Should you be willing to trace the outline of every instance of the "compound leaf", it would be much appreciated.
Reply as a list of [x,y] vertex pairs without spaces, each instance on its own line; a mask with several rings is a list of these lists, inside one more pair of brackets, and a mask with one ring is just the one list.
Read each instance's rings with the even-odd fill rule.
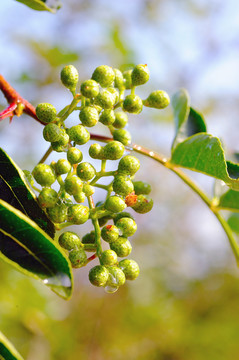
[[239,234],[239,214],[237,213],[232,213],[229,217],[227,221],[229,225],[233,232],[236,232],[234,233]]
[[7,360],[23,360],[22,356],[21,356],[10,342],[0,331],[0,359]]
[[225,209],[233,211],[239,211],[239,191],[235,191],[230,189],[226,192],[220,197],[218,207],[222,209]]

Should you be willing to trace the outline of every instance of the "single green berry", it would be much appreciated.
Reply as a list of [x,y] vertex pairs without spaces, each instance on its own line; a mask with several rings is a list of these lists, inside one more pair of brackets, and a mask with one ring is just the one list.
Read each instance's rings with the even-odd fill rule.
[[61,130],[56,124],[52,123],[50,123],[45,126],[43,130],[43,136],[46,141],[50,142],[54,142],[59,140],[61,136]]
[[51,142],[52,149],[55,151],[60,152],[64,151],[69,142],[69,137],[65,130],[61,130],[61,135],[58,141],[54,142]]
[[113,70],[115,74],[114,86],[120,90],[124,89],[124,78],[122,72],[118,69],[113,69]]
[[120,112],[116,112],[115,115],[115,121],[113,122],[113,126],[118,129],[122,129],[123,128],[127,125],[128,121],[128,117],[126,113],[121,111]]
[[116,160],[120,159],[123,155],[125,150],[124,146],[121,142],[117,141],[110,141],[110,142],[106,144],[103,148],[103,157],[106,159],[112,160]]
[[135,221],[132,219],[127,217],[123,217],[116,222],[116,226],[121,230],[122,234],[125,237],[133,236],[137,229],[137,225]]
[[133,215],[128,212],[124,212],[123,210],[123,212],[116,214],[113,220],[114,220],[114,224],[116,224],[119,219],[124,218],[130,218],[134,220],[134,219]]
[[67,204],[66,206],[63,202],[62,204],[58,204],[51,208],[48,208],[47,211],[49,218],[55,223],[62,223],[66,221],[67,217]]
[[91,158],[96,159],[102,159],[103,157],[103,148],[100,144],[96,143],[92,144],[91,145],[89,148],[89,154]]
[[71,147],[67,152],[67,157],[68,161],[72,164],[77,164],[82,161],[83,157],[83,155],[81,151],[75,147]]
[[133,181],[134,189],[136,195],[144,194],[147,195],[151,192],[151,185],[145,182],[141,181]]
[[124,259],[119,262],[119,266],[125,274],[126,280],[134,280],[138,277],[140,270],[138,265],[136,261],[128,259]]
[[69,206],[68,211],[68,221],[69,221],[75,224],[82,224],[86,222],[88,220],[89,216],[89,208],[80,204],[75,204],[77,205],[73,205]]
[[114,111],[110,109],[107,109],[103,111],[100,116],[99,121],[103,124],[107,126],[111,125],[113,124],[115,120],[115,116]]
[[120,161],[118,165],[118,173],[132,176],[139,170],[140,166],[140,161],[135,157],[131,155],[125,155]]
[[59,175],[68,173],[71,169],[71,165],[69,161],[65,159],[59,159],[56,164],[55,167],[56,173],[59,174]]
[[102,87],[107,87],[112,85],[114,81],[115,77],[115,74],[113,70],[110,66],[105,65],[101,65],[95,69],[92,75],[92,79],[99,83]]
[[124,272],[119,267],[115,266],[107,266],[107,271],[108,269],[109,275],[108,280],[106,285],[112,287],[117,287],[122,286],[125,282],[126,280]]
[[104,109],[111,109],[114,107],[115,103],[115,98],[114,94],[113,94],[109,91],[106,89],[104,89],[100,91],[100,93],[96,96],[95,100],[95,104],[98,105]]
[[133,192],[134,191],[134,187],[132,182],[128,177],[120,175],[118,175],[114,177],[113,186],[113,191],[117,194],[123,196],[125,196]]
[[137,95],[136,95],[131,94],[126,96],[123,102],[123,110],[130,113],[138,114],[142,111],[143,107],[143,102],[141,98]]
[[80,119],[82,124],[87,127],[91,127],[95,126],[98,122],[99,118],[99,116],[98,112],[96,108],[92,106],[86,106],[80,111],[79,116]]
[[123,129],[118,129],[113,131],[113,136],[114,140],[121,142],[123,145],[128,146],[126,145],[130,144],[131,140],[131,136],[129,132],[127,130]]
[[57,112],[55,108],[52,104],[46,103],[41,103],[37,105],[36,110],[36,114],[39,120],[40,120],[45,123],[49,123],[55,121],[56,119]]
[[99,85],[96,81],[92,80],[85,80],[81,85],[81,93],[84,97],[89,98],[94,98],[98,95],[99,91]]
[[120,212],[124,210],[126,208],[126,204],[125,204],[124,200],[117,196],[111,196],[109,197],[108,197],[105,203],[105,209],[110,211],[114,213]]
[[131,89],[132,85],[132,78],[131,80],[132,69],[128,70],[123,72],[124,83],[125,89]]
[[102,265],[115,265],[117,262],[117,254],[112,250],[106,250],[101,253],[100,260]]
[[137,86],[145,84],[149,79],[149,74],[150,76],[149,70],[147,65],[139,64],[134,67],[131,75],[132,83],[133,86]]
[[90,134],[86,128],[82,125],[75,125],[68,129],[68,134],[70,138],[70,140],[75,142],[76,144],[81,145],[82,145],[88,142],[90,138]]
[[147,197],[147,195],[139,195],[138,194],[137,199],[136,203],[131,207],[138,213],[139,213],[143,214],[148,212],[152,209],[153,205],[153,200]]
[[111,250],[114,250],[118,256],[119,257],[126,257],[131,253],[132,249],[132,248],[131,244],[127,238],[120,236],[119,236],[117,240],[110,243],[110,246]]
[[91,196],[95,193],[95,189],[94,186],[93,186],[89,184],[84,184],[83,187],[83,191],[87,197]]
[[65,190],[68,194],[72,195],[76,195],[82,191],[83,189],[83,184],[81,180],[78,176],[72,175],[74,176],[70,176],[65,179]]
[[104,240],[109,243],[118,239],[119,235],[119,229],[114,225],[105,225],[101,230],[101,236],[103,239]]
[[89,272],[89,281],[90,281],[92,285],[100,287],[102,287],[106,285],[109,275],[109,273],[106,267],[102,265],[96,265],[95,267],[91,268],[91,270]]
[[83,203],[85,201],[86,197],[85,193],[82,191],[72,196],[74,197],[74,198],[77,203]]
[[81,241],[79,237],[75,232],[68,231],[61,234],[58,239],[58,242],[61,247],[69,251],[75,249],[82,247],[82,245]]
[[89,244],[95,244],[95,233],[96,232],[92,231],[89,233],[85,234],[82,238],[82,244],[86,245]]
[[32,174],[37,183],[41,185],[42,186],[50,186],[55,182],[56,178],[55,174],[51,166],[41,163],[37,165],[36,165],[32,172]]
[[58,199],[58,195],[56,191],[54,189],[48,188],[43,188],[39,194],[38,199],[38,201],[41,207],[44,208],[54,207],[56,204]]
[[63,85],[72,91],[74,91],[78,82],[79,75],[77,69],[72,65],[66,65],[62,70],[60,75]]
[[81,249],[76,249],[72,250],[69,254],[69,259],[71,263],[73,268],[79,268],[86,265],[87,263],[87,256],[83,248],[79,248]]
[[81,162],[77,167],[76,171],[79,178],[84,181],[88,181],[92,179],[95,175],[96,171],[94,167],[90,163],[86,162]]
[[169,95],[164,91],[162,90],[156,90],[149,95],[147,99],[143,101],[143,104],[144,106],[158,109],[163,109],[167,107],[169,105],[170,101]]

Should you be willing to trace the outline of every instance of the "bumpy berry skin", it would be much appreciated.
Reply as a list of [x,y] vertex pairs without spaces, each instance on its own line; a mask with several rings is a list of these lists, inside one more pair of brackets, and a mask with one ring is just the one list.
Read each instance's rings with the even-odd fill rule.
[[101,227],[105,225],[105,223],[106,225],[108,221],[112,219],[112,216],[108,215],[109,216],[105,216],[98,219],[99,225]]
[[56,173],[59,174],[59,175],[68,173],[71,169],[71,165],[68,160],[64,159],[59,159],[56,164],[55,167]]
[[139,213],[143,214],[148,212],[152,209],[153,205],[153,200],[147,197],[147,195],[139,195],[138,194],[137,199],[136,203],[131,207],[138,213]]
[[130,218],[134,220],[134,219],[133,215],[128,212],[122,212],[118,214],[114,217],[113,221],[114,219],[114,224],[116,224],[119,219],[124,218]]
[[83,191],[87,197],[91,196],[95,193],[95,189],[94,186],[93,186],[89,184],[84,184],[83,187]]
[[124,259],[119,262],[119,266],[125,274],[126,280],[135,280],[138,276],[140,272],[140,270],[138,264],[133,260],[128,259]]
[[132,182],[128,177],[120,175],[116,176],[115,177],[113,183],[113,191],[117,194],[123,196],[125,196],[133,192],[134,191],[134,187]]
[[101,253],[100,260],[102,265],[110,265],[108,266],[115,265],[117,262],[117,254],[112,250],[106,250]]
[[81,160],[82,162],[83,156],[83,155],[81,151],[75,147],[72,147],[68,149],[67,154],[67,160],[72,164],[78,164]]
[[116,266],[108,266],[107,269],[109,273],[109,275],[108,280],[106,285],[112,287],[118,287],[124,285],[126,279],[125,276],[124,272],[118,267]]
[[115,88],[118,88],[120,90],[124,89],[124,78],[122,72],[118,69],[113,69],[113,70],[115,74],[114,84]]
[[114,225],[107,225],[103,227],[101,231],[101,236],[103,239],[104,240],[109,243],[117,240],[119,236],[119,229]]
[[61,135],[58,141],[54,142],[51,142],[51,147],[52,145],[53,150],[59,152],[64,151],[65,147],[67,146],[69,141],[69,137],[67,133],[65,131],[61,130]]
[[74,198],[77,203],[83,203],[85,201],[86,197],[85,193],[82,191],[72,196],[74,197]]
[[83,184],[81,180],[78,176],[70,176],[65,179],[65,189],[68,194],[72,195],[76,195],[82,191],[83,189]]
[[118,130],[114,130],[113,135],[114,140],[121,142],[122,144],[126,146],[131,143],[131,136],[129,132],[127,130],[123,129],[116,129]]
[[115,196],[111,196],[109,197],[108,197],[105,203],[105,209],[106,209],[114,213],[115,213],[123,211],[126,207],[125,201],[120,198],[121,197]]
[[143,102],[141,98],[137,95],[136,95],[131,94],[126,96],[123,102],[123,110],[130,113],[138,114],[142,111],[143,107]]
[[103,124],[107,126],[112,125],[114,123],[115,119],[115,115],[113,110],[109,109],[105,110],[104,110],[100,116],[99,121]]
[[132,78],[131,80],[132,69],[128,70],[123,72],[124,82],[125,89],[131,89],[132,85]]
[[58,199],[58,195],[56,191],[54,189],[48,188],[43,188],[38,197],[38,201],[41,207],[44,208],[54,207],[56,204]]
[[120,161],[118,165],[118,173],[132,176],[139,170],[140,166],[140,161],[135,157],[131,155],[125,155]]
[[56,124],[52,123],[50,123],[45,126],[43,130],[43,136],[46,141],[50,142],[54,142],[59,140],[61,136],[61,130]]
[[104,109],[112,109],[115,103],[115,98],[114,94],[113,94],[109,91],[106,89],[102,89],[95,99],[95,103]]
[[143,195],[148,195],[151,191],[151,185],[145,182],[141,181],[133,181],[134,189],[136,195],[145,194]]
[[95,175],[96,171],[95,169],[90,163],[86,162],[81,162],[77,167],[77,174],[80,179],[84,181],[88,181],[92,179]]
[[90,138],[90,134],[86,128],[82,125],[75,125],[68,129],[68,134],[70,138],[70,140],[75,142],[76,144],[81,145],[82,145],[88,142]]
[[170,103],[170,99],[168,95],[165,91],[160,90],[156,90],[149,95],[147,99],[143,101],[143,104],[144,106],[158,109],[162,109],[166,108],[169,104]]
[[120,236],[117,240],[110,243],[110,246],[111,250],[114,250],[118,256],[119,257],[126,257],[131,253],[132,249],[132,248],[131,244],[127,238]]
[[127,114],[121,111],[120,112],[116,112],[115,115],[115,121],[113,122],[113,126],[118,129],[122,129],[123,128],[127,125],[128,121],[128,117]]
[[116,222],[116,226],[122,231],[122,235],[125,237],[128,237],[133,236],[137,229],[137,225],[136,222],[132,219],[127,217],[123,217]]
[[75,224],[82,224],[84,223],[88,220],[89,216],[89,208],[80,204],[75,204],[77,205],[73,205],[69,206],[68,211],[68,221],[72,222]]
[[95,233],[96,232],[92,231],[89,233],[85,234],[82,238],[82,244],[94,244],[95,242]]
[[82,247],[82,245],[81,241],[79,237],[76,233],[69,231],[62,233],[59,237],[58,242],[61,247],[69,251]]
[[62,223],[66,221],[67,217],[67,206],[64,204],[59,204],[61,205],[57,205],[51,208],[48,208],[47,211],[48,215],[53,222],[56,223]]
[[115,74],[113,70],[110,66],[105,65],[101,65],[95,69],[92,75],[92,79],[99,83],[102,87],[107,87],[112,85],[114,81],[115,77]]
[[85,265],[86,265],[87,261],[87,256],[83,248],[79,248],[81,249],[76,249],[72,250],[69,254],[69,259],[71,263],[73,268],[79,268]]
[[99,85],[96,81],[92,80],[85,80],[81,85],[81,94],[87,98],[91,98],[90,99],[94,98],[98,95],[99,91]]
[[99,115],[97,109],[92,106],[85,106],[80,112],[79,117],[80,119],[82,124],[87,127],[91,127],[95,126],[98,122],[99,118]]
[[77,69],[72,65],[66,65],[62,70],[60,75],[63,85],[72,91],[74,91],[78,82],[79,75]]
[[48,103],[41,103],[37,105],[36,110],[36,114],[38,118],[39,119],[43,122],[45,123],[49,123],[56,120],[57,111],[56,110],[54,106]]
[[94,267],[89,271],[89,281],[90,281],[92,285],[100,287],[102,287],[106,285],[109,275],[109,273],[106,267],[102,265],[98,265]]
[[124,146],[121,142],[117,141],[112,141],[108,143],[103,147],[103,157],[106,159],[112,160],[116,160],[120,159],[123,155],[125,150]]
[[94,144],[92,144],[89,149],[89,154],[91,158],[96,159],[102,159],[103,157],[103,148],[100,144],[96,143]]
[[131,75],[132,83],[133,86],[137,86],[145,84],[149,79],[149,70],[147,66],[148,65],[138,64],[140,65],[136,65],[133,70]]
[[42,186],[50,186],[55,182],[56,178],[55,174],[51,166],[42,163],[37,165],[34,167],[32,174],[37,183],[41,185]]

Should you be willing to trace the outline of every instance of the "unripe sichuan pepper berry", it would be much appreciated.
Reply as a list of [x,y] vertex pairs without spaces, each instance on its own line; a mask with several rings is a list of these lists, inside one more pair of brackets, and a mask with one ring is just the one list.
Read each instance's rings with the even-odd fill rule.
[[74,197],[74,198],[77,203],[83,203],[85,201],[86,197],[85,193],[82,191],[72,196]]
[[117,194],[123,196],[125,196],[133,192],[134,191],[134,187],[132,182],[128,177],[124,176],[118,176],[120,175],[116,176],[115,177],[113,181],[113,191]]
[[87,197],[91,196],[95,193],[95,189],[94,186],[93,186],[89,184],[84,184],[83,187],[83,191]]
[[107,109],[103,111],[100,116],[99,121],[103,124],[107,126],[108,126],[114,123],[115,119],[115,115],[114,111],[110,109]]
[[143,214],[148,212],[152,209],[153,205],[153,200],[147,197],[147,195],[138,195],[137,198],[136,203],[131,207],[138,213],[139,213]]
[[134,220],[134,219],[133,215],[128,212],[122,212],[116,215],[115,216],[113,220],[114,222],[115,225],[119,219],[124,218],[130,218]]
[[112,125],[116,128],[119,129],[123,128],[127,125],[128,121],[128,117],[127,114],[121,111],[120,112],[116,112],[115,115],[115,120]]
[[88,181],[92,179],[95,175],[96,172],[95,169],[90,163],[86,162],[81,162],[77,167],[76,171],[79,178],[84,181]]
[[64,203],[58,205],[58,204],[51,208],[48,208],[47,211],[49,218],[55,223],[62,223],[66,221],[67,217],[67,207]]
[[169,104],[170,103],[170,99],[168,95],[165,91],[160,90],[156,90],[149,95],[147,99],[143,101],[143,104],[144,106],[158,109],[162,109],[166,108]]
[[82,145],[88,142],[90,138],[90,134],[86,128],[82,125],[75,125],[68,129],[67,132],[70,138],[70,140],[75,142],[76,144],[81,145]]
[[132,248],[131,244],[127,238],[120,236],[117,240],[110,243],[110,246],[111,250],[114,250],[118,256],[119,257],[126,257],[131,253],[132,249]]
[[37,183],[41,185],[42,186],[50,186],[55,182],[56,178],[55,174],[51,166],[42,163],[37,165],[34,167],[32,174]]
[[115,97],[111,92],[106,89],[102,89],[95,99],[95,104],[98,105],[104,109],[112,109],[115,103]]
[[131,143],[131,136],[129,132],[127,130],[123,129],[118,129],[113,131],[113,139],[120,142],[124,145],[126,146]]
[[125,150],[124,146],[121,142],[117,141],[112,141],[108,143],[103,147],[103,157],[106,159],[112,160],[116,160],[120,159],[123,155]]
[[79,248],[81,249],[76,249],[72,250],[69,254],[69,259],[71,263],[73,268],[79,268],[85,265],[86,265],[87,261],[87,256],[83,248]]
[[121,230],[122,234],[125,237],[133,236],[137,229],[137,225],[135,221],[132,219],[127,217],[123,217],[116,222],[116,226]]
[[133,86],[137,86],[145,84],[149,79],[149,70],[146,64],[145,65],[141,64],[134,66],[131,76]]
[[102,87],[107,87],[112,85],[114,81],[115,77],[115,74],[112,68],[112,67],[105,65],[101,65],[95,69],[92,75],[92,79],[99,83]]
[[140,166],[140,160],[135,157],[131,155],[125,155],[120,161],[118,165],[118,172],[120,175],[123,174],[132,176],[139,170]]
[[145,182],[141,181],[133,181],[134,189],[136,195],[144,194],[147,195],[151,192],[151,185]]
[[99,287],[102,287],[106,285],[109,275],[109,273],[106,267],[101,265],[98,265],[94,267],[89,271],[89,280],[91,283],[92,284]]
[[69,161],[65,159],[59,159],[56,164],[55,167],[56,173],[59,174],[59,175],[68,173],[71,169],[71,165]]
[[112,250],[106,250],[102,252],[100,258],[100,262],[101,260],[102,265],[115,265],[117,262],[117,254]]
[[36,110],[36,114],[39,120],[40,120],[45,123],[49,123],[56,120],[57,111],[53,105],[48,103],[41,103],[37,105]]
[[125,89],[131,89],[132,85],[132,78],[131,80],[132,69],[128,70],[123,72],[124,83]]
[[118,69],[113,69],[113,70],[115,74],[114,84],[115,88],[118,88],[120,90],[124,89],[124,78],[122,72]]
[[138,277],[140,270],[138,265],[136,261],[128,259],[124,259],[119,262],[119,266],[125,274],[126,280],[134,280]]
[[58,195],[56,191],[54,189],[48,188],[43,188],[41,192],[39,193],[38,200],[39,203],[42,208],[47,208],[55,206],[55,203],[56,205],[58,199]]
[[83,156],[83,155],[81,151],[75,147],[71,147],[67,152],[67,160],[72,164],[78,164],[81,160],[82,162]]
[[102,159],[103,155],[103,148],[100,144],[96,143],[95,143],[91,145],[89,149],[89,154],[91,158],[96,159]]
[[74,91],[78,82],[79,75],[77,69],[72,65],[66,65],[62,70],[60,75],[63,85],[72,91]]
[[118,239],[119,235],[119,229],[114,225],[107,225],[103,227],[101,231],[101,236],[103,239],[104,240],[109,243]]
[[105,285],[112,287],[117,287],[122,286],[125,282],[126,279],[124,273],[119,267],[115,266],[108,266],[107,269],[109,273],[109,278],[108,276],[107,284]]
[[69,137],[65,130],[61,129],[61,135],[58,141],[54,142],[51,142],[52,149],[55,151],[60,152],[64,151],[65,147],[68,145],[69,141]]
[[50,142],[54,142],[59,140],[61,136],[62,133],[61,130],[56,124],[50,123],[45,126],[43,130],[43,136],[46,141]]
[[96,81],[92,80],[85,80],[81,85],[81,94],[87,98],[94,98],[98,95],[99,91],[99,85]]
[[82,247],[82,245],[81,241],[79,237],[76,233],[69,231],[62,233],[59,237],[58,242],[61,247],[69,251],[75,249]]
[[79,204],[75,204],[77,205],[72,205],[68,207],[68,221],[69,221],[75,224],[82,224],[86,222],[88,220],[89,216],[89,208],[86,206],[81,205]]
[[98,123],[99,117],[97,109],[92,106],[86,106],[80,111],[79,116],[80,119],[82,124],[87,127],[92,127],[96,125]]
[[81,180],[78,176],[73,176],[75,175],[71,176],[70,176],[65,179],[65,190],[68,194],[72,195],[76,195],[82,191],[83,189],[83,184]]
[[135,95],[131,94],[126,96],[123,102],[123,110],[130,113],[138,114],[142,111],[143,107],[143,102],[141,98],[137,95]]
[[111,196],[109,197],[108,197],[105,203],[105,209],[110,211],[114,213],[120,212],[124,210],[126,208],[126,204],[125,204],[124,200],[117,196]]

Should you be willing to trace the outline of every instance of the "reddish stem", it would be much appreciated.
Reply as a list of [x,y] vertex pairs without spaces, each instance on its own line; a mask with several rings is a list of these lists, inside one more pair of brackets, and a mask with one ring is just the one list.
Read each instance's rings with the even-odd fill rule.
[[5,109],[1,112],[0,113],[0,121],[8,117],[10,117],[10,120],[14,115],[14,111],[16,110],[17,106],[18,105],[14,102],[12,103]]
[[94,254],[87,259],[88,263],[89,262],[95,259],[96,257],[97,259],[97,254],[96,253]]

